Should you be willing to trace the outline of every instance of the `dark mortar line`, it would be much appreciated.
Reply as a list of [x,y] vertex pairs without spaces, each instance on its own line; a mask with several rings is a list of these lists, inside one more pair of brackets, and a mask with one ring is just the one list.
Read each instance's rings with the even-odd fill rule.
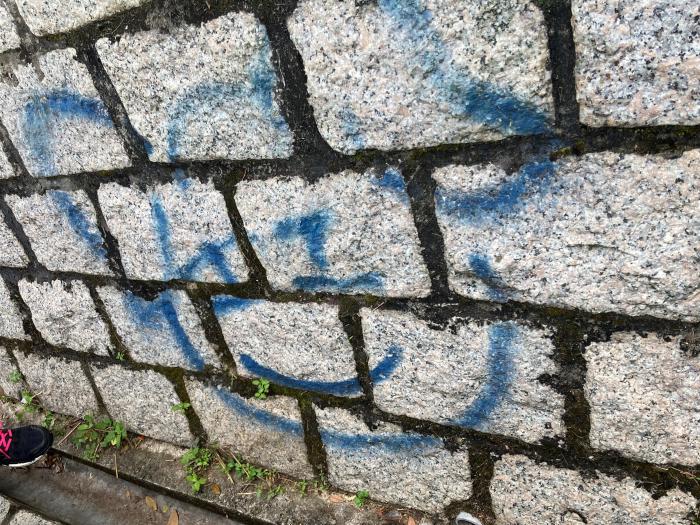
[[551,68],[552,93],[554,101],[556,126],[566,135],[575,136],[580,132],[579,113],[579,107],[576,95],[575,68],[576,56],[571,20],[572,16],[570,0],[536,0],[544,14],[548,37],[549,61]]
[[455,522],[456,516],[462,511],[466,511],[480,518],[485,525],[493,525],[495,521],[495,514],[493,510],[490,486],[494,470],[494,462],[489,449],[478,445],[472,445],[468,449],[470,473],[472,488],[472,494],[467,500],[453,502],[445,508],[445,512],[451,522]]
[[116,88],[109,77],[94,45],[80,46],[77,53],[78,60],[84,64],[88,70],[94,85],[106,107],[109,115],[118,133],[122,139],[125,149],[133,166],[139,167],[149,161],[144,142],[131,123],[125,107],[118,94]]
[[315,478],[327,479],[329,471],[328,464],[328,460],[321,436],[318,423],[312,401],[308,398],[303,396],[298,399],[298,404],[302,421],[304,441],[307,449],[307,458],[313,470]]
[[235,360],[227,344],[221,327],[215,314],[210,298],[193,287],[187,289],[188,295],[198,315],[207,340],[213,348],[222,364],[225,372],[233,377],[237,376],[237,368]]
[[31,245],[31,243],[23,228],[4,198],[0,195],[0,211],[6,226],[18,241],[28,261],[28,273],[46,271],[45,267],[39,263],[38,259]]
[[111,343],[113,348],[108,350],[111,356],[116,359],[116,356],[120,354],[126,359],[131,359],[130,351],[123,342],[106,308],[106,307],[95,286],[89,283],[86,283],[92,300],[96,310],[102,321],[107,328]]
[[407,191],[410,200],[411,212],[418,235],[423,260],[427,267],[431,282],[431,296],[438,300],[449,296],[448,268],[445,256],[445,245],[436,214],[434,197],[437,184],[431,176],[430,171],[419,164],[403,170]]
[[124,282],[126,279],[126,274],[118,247],[118,242],[111,232],[107,223],[100,205],[97,190],[94,188],[86,188],[85,191],[94,210],[96,218],[96,224],[103,241],[103,245],[106,250],[108,268],[116,275],[119,281]]
[[1,120],[0,122],[0,145],[16,177],[22,177],[26,178],[31,177],[18,150],[12,141],[9,132]]
[[112,420],[113,418],[108,409],[104,401],[104,399],[96,383],[91,370],[87,362],[83,360],[79,361],[84,374],[86,376],[95,396],[97,403],[99,411],[105,414]]
[[4,3],[13,20],[15,28],[20,39],[20,49],[23,56],[28,58],[28,62],[32,60],[32,56],[40,50],[42,45],[39,39],[34,35],[21,15],[19,9],[13,0],[5,0]]
[[[140,477],[124,472],[119,472],[119,478],[149,490],[215,513],[229,519],[234,519],[246,525],[275,525],[275,524],[255,518],[249,517],[237,511],[233,510],[227,508],[178,490],[168,488]],[[51,450],[58,455],[89,467],[97,469],[114,477],[114,470],[113,466],[107,466],[100,463],[89,461],[82,457],[63,450],[55,448]]]
[[14,517],[19,511],[20,509],[17,505],[13,504],[11,504],[7,514],[0,524],[1,525],[11,525]]
[[369,358],[365,348],[365,344],[363,332],[362,321],[360,314],[360,303],[351,299],[345,299],[340,301],[338,308],[338,316],[352,348],[356,367],[357,377],[361,385],[364,396],[364,401],[369,405],[373,404],[374,398],[373,386],[370,374]]
[[209,443],[208,435],[198,415],[194,409],[188,392],[186,386],[184,378],[185,374],[183,370],[172,370],[164,374],[173,386],[178,397],[181,403],[186,403],[190,405],[190,408],[184,410],[183,414],[187,420],[190,431],[201,443]]
[[40,332],[34,324],[30,308],[29,307],[21,295],[17,281],[5,279],[5,284],[9,293],[11,301],[17,306],[22,320],[22,324],[25,334],[31,338],[33,345],[38,346],[42,346],[49,345],[44,340]]

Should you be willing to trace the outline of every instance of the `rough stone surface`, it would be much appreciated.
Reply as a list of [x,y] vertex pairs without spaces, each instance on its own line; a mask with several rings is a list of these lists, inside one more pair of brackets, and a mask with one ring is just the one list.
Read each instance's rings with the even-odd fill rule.
[[163,375],[151,370],[135,371],[117,365],[104,367],[90,366],[93,376],[108,411],[113,419],[123,422],[129,430],[157,439],[189,447],[194,439],[190,432],[187,419],[181,412],[171,410],[174,405],[181,403],[172,384]]
[[19,65],[13,70],[19,84],[0,83],[0,118],[7,129],[27,168],[32,175],[43,177],[90,171],[97,171],[123,168],[131,165],[104,104],[99,97],[86,67],[75,59],[75,50],[70,48],[47,53],[39,57],[37,62],[41,75],[30,65]]
[[582,122],[592,126],[630,126],[676,124],[700,124],[700,3],[696,0],[573,0],[572,5],[574,35],[576,51],[576,84]]
[[245,376],[262,377],[280,385],[338,395],[361,395],[361,388],[357,377],[353,352],[338,316],[338,307],[324,304],[274,303],[268,301],[240,299],[228,296],[215,296],[212,301],[228,346],[236,362],[238,373]]
[[[13,372],[19,372],[19,369],[15,365],[10,358],[6,348],[0,345],[0,395],[3,395],[19,399],[22,386],[22,381],[13,381],[10,377]],[[0,510],[0,521],[2,518],[2,513]]]
[[70,31],[92,22],[106,18],[133,7],[143,4],[147,0],[17,0],[17,5],[24,20],[35,35],[44,35]]
[[278,178],[261,181],[246,181],[238,185],[237,203],[252,243],[267,273],[267,277],[273,287],[285,290],[303,289],[309,291],[322,291],[348,293],[371,293],[376,295],[422,297],[430,293],[430,282],[427,269],[423,261],[403,179],[395,168],[389,168],[382,172],[371,170],[363,174],[348,171],[325,177],[312,184],[299,179]]
[[185,292],[177,290],[166,290],[151,300],[144,299],[127,290],[123,292],[113,287],[99,287],[98,291],[119,336],[134,360],[161,366],[178,367],[194,370],[201,370],[207,365],[217,365],[218,360],[213,349],[206,339],[199,316]]
[[510,435],[527,441],[536,441],[545,437],[563,436],[565,432],[561,419],[564,409],[564,398],[550,387],[541,383],[538,378],[545,374],[557,374],[557,367],[550,357],[554,349],[546,331],[532,329],[514,322],[474,323],[453,322],[452,330],[437,330],[408,313],[364,308],[361,312],[365,345],[369,358],[370,373],[373,379],[375,403],[386,411],[416,418],[478,429],[485,432]]
[[24,198],[14,195],[9,195],[5,198],[24,230],[37,257],[38,261],[52,271],[81,272],[91,274],[110,274],[107,263],[106,250],[101,234],[97,226],[95,211],[84,190],[69,192],[59,190],[51,190],[43,194],[34,194]]
[[540,10],[527,0],[487,1],[432,0],[401,2],[390,0],[363,3],[328,0],[304,0],[288,22],[291,35],[304,60],[311,102],[321,133],[333,148],[348,154],[367,147],[387,150],[438,145],[444,143],[470,142],[546,131],[553,112],[545,22]]
[[59,357],[45,357],[16,351],[15,354],[22,374],[31,392],[37,395],[42,406],[56,412],[81,417],[87,414],[96,415],[99,411],[98,404],[90,384],[79,362],[65,360]]
[[149,155],[152,161],[275,158],[291,156],[293,137],[276,101],[277,79],[271,63],[271,48],[266,31],[253,15],[248,13],[231,13],[201,25],[176,27],[166,33],[156,30],[122,36],[116,43],[103,39],[97,42],[97,49],[136,129],[149,143]]
[[[7,9],[4,4],[0,4],[0,52],[19,47],[20,43],[20,40],[10,13]],[[0,516],[2,516],[2,512],[0,512]]]
[[471,495],[471,482],[468,455],[466,451],[451,452],[446,450],[439,439],[401,431],[399,427],[388,424],[381,424],[372,432],[362,420],[341,409],[317,409],[317,416],[328,459],[329,480],[333,485],[351,492],[367,490],[374,499],[412,507],[430,512],[439,512],[452,501],[465,500]]
[[109,355],[108,350],[113,348],[107,327],[97,311],[87,286],[78,280],[67,283],[58,280],[43,283],[21,280],[18,284],[23,299],[31,311],[33,322],[45,341],[53,345],[66,347],[85,352],[93,352],[100,355]]
[[683,351],[678,337],[666,340],[653,333],[645,337],[634,333],[616,333],[609,342],[590,344],[586,350],[587,371],[585,391],[591,410],[591,445],[596,448],[616,450],[625,455],[654,463],[679,463],[693,465],[700,464],[700,357]]
[[593,478],[581,474],[573,470],[557,468],[544,463],[538,464],[523,456],[507,456],[496,463],[490,489],[498,525],[585,524],[648,525],[675,525],[688,524],[687,516],[693,511],[696,501],[692,496],[677,489],[670,490],[663,496],[657,499],[630,478],[619,480],[600,474]]
[[101,186],[99,192],[99,201],[111,232],[118,240],[123,265],[128,276],[135,279],[152,280],[182,279],[211,282],[233,283],[247,280],[248,272],[231,227],[223,195],[216,191],[212,183],[203,183],[189,178],[180,181],[151,188],[147,193],[114,183]]
[[[4,151],[0,146],[0,179],[5,179],[10,178],[15,176],[15,172]],[[0,6],[0,10],[3,8]]]
[[12,339],[29,339],[24,330],[23,325],[23,320],[18,307],[11,298],[10,293],[3,279],[0,279],[0,337],[4,337]]
[[209,386],[193,380],[186,382],[192,405],[199,415],[210,442],[219,444],[254,464],[262,465],[301,478],[313,477],[313,472],[307,460],[304,436],[298,405],[295,399],[283,397],[270,397],[264,400],[246,399],[220,386]]
[[0,220],[0,266],[19,267],[27,266],[28,260],[20,244],[12,232],[7,226],[4,221]]
[[445,241],[450,283],[458,293],[475,298],[500,301],[513,300],[584,309],[593,312],[613,311],[633,315],[649,315],[693,321],[700,321],[700,273],[697,258],[700,206],[700,150],[692,150],[675,159],[634,154],[596,153],[562,160],[554,165],[548,161],[528,163],[516,173],[508,175],[495,165],[439,168],[433,175],[439,184],[435,199],[438,217]]
[[10,502],[6,499],[2,497],[0,497],[0,521],[5,519],[6,516],[10,509]]
[[44,518],[36,514],[26,510],[20,510],[15,514],[9,522],[8,525],[59,525],[58,522],[51,521]]

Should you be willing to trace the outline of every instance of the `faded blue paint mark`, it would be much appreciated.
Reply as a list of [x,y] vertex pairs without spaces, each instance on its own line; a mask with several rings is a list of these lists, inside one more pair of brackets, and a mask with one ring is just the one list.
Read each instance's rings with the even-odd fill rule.
[[546,117],[537,107],[506,92],[500,87],[475,79],[451,66],[453,62],[451,52],[439,35],[431,26],[432,15],[429,10],[421,6],[419,0],[379,0],[378,5],[387,16],[395,38],[400,38],[411,52],[416,52],[416,60],[421,68],[426,72],[428,80],[434,87],[438,97],[442,101],[448,103],[455,114],[464,116],[499,130],[505,134],[535,134],[550,131]]
[[339,114],[339,119],[344,137],[347,140],[351,143],[353,150],[358,150],[366,148],[367,143],[362,128],[362,123],[358,116],[353,111],[350,107],[344,107]]
[[292,281],[293,286],[297,288],[309,291],[322,291],[351,292],[359,290],[375,291],[377,292],[381,291],[384,285],[384,276],[378,272],[374,271],[347,278],[336,278],[325,275],[317,275],[301,276],[295,277]]
[[171,244],[170,231],[170,224],[163,204],[160,198],[155,195],[151,195],[151,212],[158,241],[158,244],[164,265],[163,272],[165,280],[173,278],[172,272],[175,265],[173,252]]
[[54,152],[54,138],[55,126],[63,119],[71,118],[85,120],[114,128],[104,103],[100,100],[86,97],[67,90],[57,90],[51,92],[34,94],[25,106],[22,124],[23,134],[31,157],[38,171],[35,175],[45,177],[55,175],[56,170]]
[[401,199],[404,203],[408,202],[408,196],[405,182],[399,170],[393,167],[388,167],[383,173],[381,177],[371,177],[371,183],[379,187],[387,189],[391,191]]
[[468,258],[469,265],[475,276],[481,280],[488,288],[488,294],[491,299],[495,301],[502,302],[508,300],[505,291],[506,286],[498,274],[493,269],[489,257],[480,253],[471,253]]
[[124,296],[125,306],[135,324],[147,330],[161,331],[168,330],[173,336],[181,352],[191,367],[200,372],[206,364],[200,353],[190,339],[178,317],[176,306],[179,300],[171,290],[166,290],[152,301],[145,300],[128,291]]
[[[313,391],[341,396],[359,394],[363,393],[358,378],[336,381],[325,381],[303,380],[281,374],[272,369],[261,364],[247,354],[240,354],[240,360],[243,365],[251,374],[268,380],[276,384],[287,387]],[[386,355],[370,373],[373,383],[378,384],[388,379],[398,366],[401,360],[403,349],[396,345],[392,345]]]
[[447,190],[439,186],[436,191],[436,202],[439,213],[457,218],[464,221],[477,224],[491,217],[507,215],[515,213],[524,205],[526,196],[547,191],[555,173],[555,164],[548,160],[530,162],[523,166],[515,176],[511,177],[499,184],[483,188],[473,193],[468,193],[457,190]]
[[514,341],[518,333],[516,325],[512,322],[506,322],[492,325],[489,330],[489,346],[488,377],[485,384],[472,404],[456,422],[461,426],[472,428],[477,428],[485,422],[504,399],[509,389],[515,373],[514,356]]
[[94,223],[89,219],[87,215],[74,201],[69,193],[61,190],[56,190],[49,193],[50,197],[60,212],[64,214],[68,220],[70,226],[73,230],[87,245],[94,256],[102,260],[106,260],[106,250],[101,236]]
[[272,413],[263,409],[258,408],[246,403],[243,399],[229,391],[222,388],[216,388],[215,391],[217,395],[226,405],[230,409],[247,419],[254,420],[279,432],[288,433],[298,437],[303,436],[303,429],[301,423]]
[[261,300],[253,299],[246,299],[225,295],[220,295],[212,298],[212,302],[215,314],[219,318],[223,317],[233,311],[240,311],[248,308],[257,303],[263,302]]
[[331,215],[326,211],[322,210],[303,216],[286,218],[278,222],[274,229],[274,235],[283,241],[288,241],[299,237],[303,239],[306,245],[309,256],[314,265],[322,270],[327,269],[329,265],[325,251],[325,247],[327,240],[327,231],[331,221]]

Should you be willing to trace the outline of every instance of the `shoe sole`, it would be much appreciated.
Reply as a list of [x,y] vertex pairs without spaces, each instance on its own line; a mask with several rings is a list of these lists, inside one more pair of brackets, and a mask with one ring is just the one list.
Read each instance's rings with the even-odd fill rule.
[[29,462],[4,465],[10,468],[21,468],[30,466],[36,463],[42,459],[47,455],[45,453],[37,458]]

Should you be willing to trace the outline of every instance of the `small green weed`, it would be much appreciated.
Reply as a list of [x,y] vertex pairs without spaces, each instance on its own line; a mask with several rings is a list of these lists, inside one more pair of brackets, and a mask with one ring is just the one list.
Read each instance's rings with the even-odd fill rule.
[[83,450],[84,458],[94,461],[98,459],[102,450],[111,447],[120,448],[127,437],[126,427],[120,421],[113,421],[108,418],[104,418],[98,421],[91,415],[85,415],[83,423],[78,426],[72,439],[73,444],[78,448]]
[[10,382],[16,384],[22,381],[23,380],[23,376],[21,372],[17,370],[14,370],[9,374],[8,378]]
[[257,391],[254,398],[261,399],[266,399],[268,395],[270,386],[270,382],[265,379],[257,379],[252,382],[257,388]]
[[362,490],[357,492],[353,500],[356,507],[360,508],[363,507],[369,497],[369,492],[365,490]]
[[187,411],[191,406],[191,404],[186,402],[176,404],[172,405],[171,409],[175,412],[181,412],[183,413]]
[[55,415],[51,412],[50,411],[45,413],[44,418],[42,424],[46,429],[51,430],[52,430],[55,424]]
[[18,411],[16,415],[19,421],[22,421],[26,414],[35,414],[40,410],[41,406],[38,401],[37,394],[34,394],[24,389],[21,393],[21,400],[22,408]]
[[119,361],[125,361],[125,353],[122,351],[118,351],[115,356],[115,359]]
[[308,485],[309,484],[307,480],[302,480],[297,482],[297,488],[301,495],[307,495]]
[[189,450],[182,456],[180,461],[184,468],[186,473],[186,480],[190,483],[193,493],[199,493],[202,487],[207,483],[207,479],[201,476],[201,473],[211,465],[214,455],[214,451],[208,448],[196,447]]

